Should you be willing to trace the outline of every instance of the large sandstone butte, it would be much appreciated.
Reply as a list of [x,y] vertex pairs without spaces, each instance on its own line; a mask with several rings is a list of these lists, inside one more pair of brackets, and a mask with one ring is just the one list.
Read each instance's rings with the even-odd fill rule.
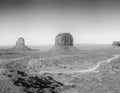
[[17,39],[16,44],[13,48],[13,50],[32,50],[25,45],[25,41],[24,38],[20,37],[22,38],[18,38],[18,41]]
[[55,39],[55,46],[73,46],[73,36],[69,33],[61,33],[57,35]]
[[120,41],[114,41],[112,45],[115,46],[120,46]]
[[54,52],[52,53],[73,53],[74,52],[75,53],[79,51],[78,49],[73,46],[73,36],[69,33],[62,33],[58,34],[55,38],[55,46],[53,50]]

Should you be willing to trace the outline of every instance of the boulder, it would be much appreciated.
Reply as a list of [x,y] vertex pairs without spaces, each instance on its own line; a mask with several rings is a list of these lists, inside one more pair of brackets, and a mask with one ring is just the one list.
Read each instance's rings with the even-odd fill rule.
[[55,46],[73,46],[73,36],[69,33],[61,33],[57,35],[55,39]]
[[24,50],[32,50],[25,45],[25,41],[24,38],[20,37],[22,38],[18,38],[18,41],[17,39],[16,44],[13,48],[13,50],[21,50],[19,51]]

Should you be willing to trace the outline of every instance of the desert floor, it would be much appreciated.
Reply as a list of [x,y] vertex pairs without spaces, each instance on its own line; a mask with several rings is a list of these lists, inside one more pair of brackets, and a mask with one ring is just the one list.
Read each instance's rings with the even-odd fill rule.
[[39,50],[31,51],[13,51],[9,49],[1,49],[0,52],[0,93],[120,93],[120,47],[118,47],[107,45],[78,45],[80,46],[75,46],[77,50],[77,51],[72,48],[68,51],[61,50],[47,47],[49,48],[45,49],[43,46],[43,48],[39,48]]

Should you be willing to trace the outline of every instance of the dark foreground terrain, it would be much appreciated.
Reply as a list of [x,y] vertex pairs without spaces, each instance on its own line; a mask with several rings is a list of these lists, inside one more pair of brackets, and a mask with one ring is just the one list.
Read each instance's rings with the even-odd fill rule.
[[[74,73],[69,73],[74,70],[78,71],[88,69],[95,66],[96,65],[101,61],[103,61],[109,59],[115,55],[119,55],[120,53],[120,48],[118,47],[104,46],[78,46],[76,47],[80,50],[79,52],[67,53],[60,53],[52,52],[48,50],[48,52],[33,51],[21,52],[7,52],[1,51],[0,56],[0,93],[120,93],[120,57],[117,58],[113,60],[109,63],[104,63],[99,66],[99,67],[95,70],[99,72],[90,71],[92,72]],[[39,73],[42,71],[46,71],[45,73]],[[64,73],[67,69],[68,73]],[[54,71],[58,72],[60,73],[54,73]],[[83,64],[84,68],[81,68]],[[47,72],[47,71],[51,71],[51,73]],[[88,64],[90,65],[85,65]]]

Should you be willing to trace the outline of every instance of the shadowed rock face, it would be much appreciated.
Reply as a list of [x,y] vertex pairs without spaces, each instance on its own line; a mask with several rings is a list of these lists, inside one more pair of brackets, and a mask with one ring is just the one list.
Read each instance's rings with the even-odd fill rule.
[[57,35],[55,39],[55,46],[73,46],[73,36],[69,33],[61,33]]
[[18,41],[17,39],[16,44],[13,48],[13,50],[32,50],[25,45],[25,41],[24,38],[20,37],[22,38],[18,38]]

